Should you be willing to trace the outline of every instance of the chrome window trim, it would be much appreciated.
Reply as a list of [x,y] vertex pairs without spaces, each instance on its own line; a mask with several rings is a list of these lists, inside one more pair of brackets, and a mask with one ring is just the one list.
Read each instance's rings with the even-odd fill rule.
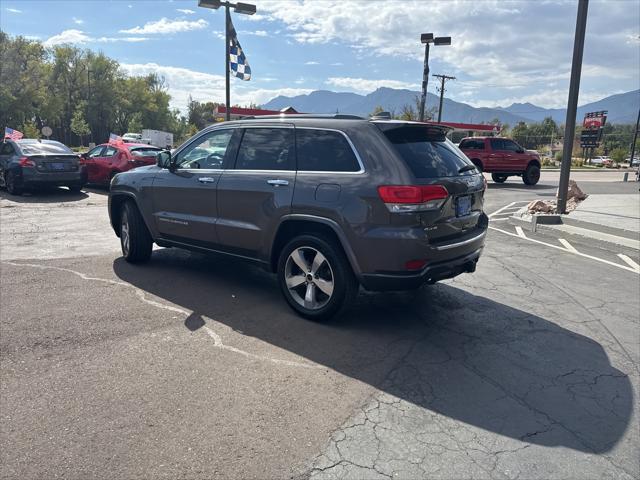
[[[320,127],[309,127],[305,126],[297,127],[296,125],[296,129],[307,130],[315,130],[335,132],[340,133],[346,140],[355,156],[360,168],[358,171],[319,171],[297,170],[297,173],[319,175],[325,174],[338,175],[360,175],[365,173],[364,165],[360,156],[352,141],[344,131],[336,129]],[[296,160],[297,158],[297,150],[296,152]]]

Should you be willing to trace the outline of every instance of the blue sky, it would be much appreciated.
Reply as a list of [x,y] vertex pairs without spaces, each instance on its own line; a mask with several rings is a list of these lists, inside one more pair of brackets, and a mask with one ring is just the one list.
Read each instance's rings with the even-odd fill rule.
[[[452,45],[431,48],[431,73],[454,75],[458,79],[447,83],[447,97],[477,106],[507,106],[514,102],[529,102],[546,107],[562,107],[566,104],[577,2],[555,1],[388,0],[384,1],[310,0],[254,0],[259,12],[253,16],[233,14],[233,20],[254,75],[249,83],[232,78],[232,102],[243,104],[251,102],[264,103],[276,95],[297,95],[320,89],[368,93],[381,86],[418,90],[421,81],[423,48],[418,39],[423,31],[452,36]],[[154,71],[164,76],[176,107],[184,109],[189,94],[200,101],[224,99],[224,12],[199,8],[196,0],[90,0],[82,1],[0,0],[0,29],[10,34],[37,38],[50,46],[66,42],[103,52],[121,63],[123,69],[132,75]],[[640,88],[640,2],[636,0],[590,1],[581,90],[581,104],[606,96]],[[435,93],[436,82],[430,80],[429,91]]]

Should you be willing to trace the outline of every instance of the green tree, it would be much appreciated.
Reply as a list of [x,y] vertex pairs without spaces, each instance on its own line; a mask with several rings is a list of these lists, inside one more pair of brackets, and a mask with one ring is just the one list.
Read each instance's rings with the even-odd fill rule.
[[372,117],[379,114],[380,113],[385,111],[383,107],[379,105],[377,106],[376,106],[369,116]]
[[133,114],[129,120],[127,129],[125,129],[129,132],[131,132],[139,133],[143,130],[142,116],[140,112],[137,112]]
[[81,102],[77,105],[72,117],[71,124],[71,128],[72,132],[80,138],[80,145],[84,146],[83,137],[91,133],[90,127],[85,118],[85,112],[86,106],[85,102]]
[[19,127],[19,131],[23,132],[24,138],[39,138],[41,137],[40,132],[33,122],[26,122]]
[[623,148],[616,148],[611,151],[611,159],[615,162],[619,164],[625,161],[625,159],[627,155],[627,150]]

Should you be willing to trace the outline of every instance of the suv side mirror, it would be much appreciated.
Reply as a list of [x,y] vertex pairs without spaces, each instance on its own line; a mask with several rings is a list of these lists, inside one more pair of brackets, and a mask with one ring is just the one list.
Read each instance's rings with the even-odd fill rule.
[[517,151],[517,153],[524,153],[525,151],[523,147],[519,147]]
[[172,170],[173,165],[173,161],[172,156],[170,151],[163,151],[158,153],[156,159],[156,163],[160,168],[164,168]]

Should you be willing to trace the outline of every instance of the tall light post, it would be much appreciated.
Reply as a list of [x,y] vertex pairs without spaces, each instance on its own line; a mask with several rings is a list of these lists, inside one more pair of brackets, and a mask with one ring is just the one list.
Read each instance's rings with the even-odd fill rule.
[[225,7],[225,71],[226,93],[226,121],[230,120],[231,105],[230,98],[230,72],[229,59],[230,39],[229,35],[230,31],[231,19],[229,8],[233,8],[236,13],[252,15],[256,13],[256,6],[251,4],[241,3],[232,3],[228,1],[214,0],[198,0],[198,7],[217,9],[222,6]]
[[442,45],[451,45],[451,37],[435,37],[434,39],[433,33],[425,33],[421,35],[421,43],[425,44],[425,52],[422,87],[422,92],[420,104],[420,110],[419,117],[420,121],[424,121],[425,103],[426,103],[427,89],[429,73],[429,67],[428,63],[429,59],[430,44],[432,43],[437,46]]

